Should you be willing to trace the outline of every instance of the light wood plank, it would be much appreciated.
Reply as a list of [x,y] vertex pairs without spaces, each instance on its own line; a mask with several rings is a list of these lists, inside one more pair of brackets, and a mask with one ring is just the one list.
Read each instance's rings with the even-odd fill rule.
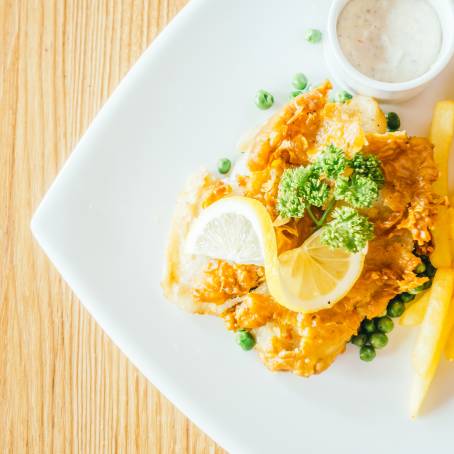
[[29,224],[32,213],[80,137],[117,84],[157,34],[187,1],[178,0],[1,0],[0,5],[0,286],[0,416],[1,423],[0,453],[111,453],[115,452],[215,454],[225,453],[160,395],[112,344],[79,303],[32,239]]

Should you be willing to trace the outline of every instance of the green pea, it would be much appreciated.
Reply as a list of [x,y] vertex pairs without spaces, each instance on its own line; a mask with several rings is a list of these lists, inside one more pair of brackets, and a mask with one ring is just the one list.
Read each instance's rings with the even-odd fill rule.
[[297,97],[301,94],[305,92],[300,90],[295,90],[290,93],[290,99],[296,98]]
[[386,115],[387,122],[387,126],[388,130],[392,132],[398,130],[400,127],[400,123],[401,125],[400,119],[397,113],[393,112],[388,112]]
[[425,265],[426,265],[426,269],[422,275],[427,277],[431,279],[434,277],[437,270],[430,262],[426,262]]
[[388,316],[384,316],[379,318],[376,320],[377,329],[382,333],[388,333],[392,331],[394,327],[394,323],[392,319]]
[[264,90],[259,90],[256,95],[255,102],[258,108],[262,110],[266,110],[270,108],[271,108],[274,103],[274,99],[273,95],[268,92]]
[[305,38],[309,43],[314,44],[320,42],[322,38],[322,34],[320,30],[316,29],[308,29],[305,33]]
[[306,76],[302,73],[296,73],[294,77],[292,83],[293,87],[298,90],[305,90],[308,84],[308,80]]
[[386,334],[384,333],[379,332],[371,334],[371,335],[369,339],[370,345],[376,349],[380,349],[386,346],[388,342],[388,338]]
[[423,254],[419,254],[416,252],[414,252],[416,256],[420,258],[422,263],[425,267],[425,270],[420,273],[418,271],[418,266],[415,270],[415,272],[422,275],[431,278],[435,277],[436,269],[431,262],[429,257],[428,256]]
[[219,160],[217,166],[218,172],[222,174],[226,174],[230,171],[231,167],[231,162],[230,160],[226,158],[223,158]]
[[372,361],[376,356],[376,352],[374,347],[365,345],[360,348],[360,350],[359,355],[361,360],[368,362]]
[[366,334],[359,334],[352,337],[350,341],[353,345],[360,347],[361,347],[367,343],[368,337]]
[[418,274],[423,274],[426,270],[426,264],[425,266],[424,262],[421,262],[414,270],[415,273]]
[[433,281],[429,280],[427,281],[421,285],[409,291],[410,294],[416,295],[431,287],[432,286],[432,282]]
[[431,279],[427,281],[421,286],[423,289],[424,290],[431,288],[433,283],[432,279]]
[[361,333],[370,334],[376,331],[375,321],[374,320],[364,319],[361,324],[360,331]]
[[256,342],[253,336],[246,330],[242,329],[237,332],[236,337],[236,341],[237,343],[243,350],[248,351],[252,349],[255,346]]
[[405,292],[401,294],[400,293],[399,298],[402,302],[407,303],[411,301],[415,298],[415,295],[407,292]]
[[426,262],[426,269],[425,273],[424,273],[427,277],[432,278],[435,276],[436,272],[436,269],[429,261],[428,265]]
[[337,95],[337,101],[340,103],[344,103],[352,99],[353,96],[347,91],[345,90],[341,90]]
[[421,259],[422,259],[425,266],[426,266],[426,271],[425,269],[424,275],[430,278],[432,278],[434,277],[436,273],[436,269],[431,262],[428,256],[422,256]]
[[305,93],[311,90],[312,86],[309,84],[308,84],[305,89],[299,90],[295,90],[291,92],[289,98],[292,99],[293,99],[299,96],[300,94]]
[[404,312],[405,310],[405,305],[402,301],[395,299],[388,304],[387,311],[387,315],[394,318],[400,317]]

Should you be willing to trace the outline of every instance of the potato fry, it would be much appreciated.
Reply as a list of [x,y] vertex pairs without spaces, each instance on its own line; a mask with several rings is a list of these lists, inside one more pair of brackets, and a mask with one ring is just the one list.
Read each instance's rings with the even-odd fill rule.
[[430,298],[427,309],[415,348],[413,356],[413,364],[417,372],[421,374],[427,373],[433,364],[432,358],[442,333],[442,329],[447,323],[454,283],[454,270],[448,269],[439,269],[435,276],[430,294]]
[[454,328],[451,328],[451,330],[448,336],[445,347],[445,355],[446,359],[450,361],[454,361]]
[[447,268],[451,266],[452,259],[451,252],[451,245],[450,241],[451,233],[451,225],[448,207],[442,206],[438,209],[437,219],[432,230],[433,241],[435,247],[430,259],[436,268]]
[[421,405],[424,398],[426,396],[432,380],[432,376],[422,376],[416,373],[413,378],[410,399],[410,415],[413,420],[418,416]]
[[403,326],[410,326],[410,327],[418,325],[423,321],[427,308],[430,297],[430,290],[426,290],[418,299],[414,300],[413,304],[409,305],[404,313],[401,317],[399,323]]
[[433,185],[434,192],[445,197],[448,193],[448,162],[451,145],[454,133],[454,101],[447,101],[439,101],[436,105],[433,116],[430,134],[430,139],[434,146],[434,158],[440,173],[438,180]]
[[448,269],[438,269],[434,279],[427,309],[420,331],[413,354],[413,365],[415,374],[410,403],[410,414],[412,418],[416,417],[438,366],[442,350],[445,344],[448,331],[451,325],[450,315],[451,309],[451,303],[454,285],[454,270]]
[[448,315],[449,319],[445,344],[444,350],[446,359],[450,361],[454,361],[454,290],[453,292],[453,296],[451,304],[450,311]]
[[450,205],[452,205],[448,208],[449,226],[449,232],[448,237],[450,246],[451,258],[452,260],[454,257],[454,205],[452,200],[451,199]]

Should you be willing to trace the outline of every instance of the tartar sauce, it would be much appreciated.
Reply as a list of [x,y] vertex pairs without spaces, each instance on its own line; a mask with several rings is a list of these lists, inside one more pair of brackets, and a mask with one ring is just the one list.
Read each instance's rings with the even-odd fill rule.
[[425,0],[351,0],[342,11],[339,17],[337,25],[337,33],[340,45],[345,56],[355,68],[365,75],[376,80],[386,82],[402,82],[414,79],[428,71],[437,58],[440,51],[442,39],[442,31],[439,17],[430,4]]

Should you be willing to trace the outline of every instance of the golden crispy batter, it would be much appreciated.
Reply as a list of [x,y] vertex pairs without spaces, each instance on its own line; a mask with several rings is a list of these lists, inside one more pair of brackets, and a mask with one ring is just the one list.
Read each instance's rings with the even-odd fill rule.
[[245,265],[233,264],[218,260],[215,260],[208,263],[199,282],[194,287],[192,293],[193,300],[198,303],[203,302],[211,302],[217,304],[222,304],[231,298],[245,295],[264,282],[265,276],[263,267],[252,265]]
[[283,171],[290,166],[308,164],[308,153],[316,144],[317,136],[323,117],[323,110],[327,102],[327,96],[331,85],[328,81],[323,84],[310,92],[300,95],[287,105],[279,112],[269,119],[256,136],[252,143],[248,161],[248,165],[251,172],[250,176],[239,178],[239,184],[243,189],[244,195],[255,198],[263,203],[273,218],[277,216],[275,210],[278,186]]
[[248,164],[251,171],[258,171],[263,170],[270,166],[271,161],[282,155],[288,164],[300,165],[304,163],[307,151],[315,142],[322,118],[322,111],[327,101],[327,96],[331,86],[330,82],[326,82],[319,87],[299,96],[289,103],[283,109],[268,120],[257,135],[253,143]]
[[199,302],[193,298],[193,286],[209,262],[207,258],[190,256],[184,253],[184,242],[192,221],[199,215],[204,205],[211,203],[231,192],[230,186],[216,179],[207,172],[203,172],[192,177],[185,190],[179,197],[172,222],[166,254],[166,266],[162,284],[164,295],[171,301],[175,302],[188,311],[199,313],[220,314],[225,308],[209,301]]
[[276,227],[275,228],[277,243],[278,253],[281,254],[286,251],[300,246],[305,238],[307,238],[313,231],[313,222],[307,217],[299,219],[292,219],[284,224]]
[[210,205],[223,198],[231,194],[232,190],[231,186],[222,181],[218,180],[214,180],[208,187],[206,193],[204,194],[202,204],[201,203],[202,208],[206,208]]
[[180,258],[183,247],[183,243],[188,231],[191,221],[198,216],[202,207],[197,203],[201,199],[205,200],[217,185],[216,181],[207,172],[194,176],[188,184],[187,188],[179,198],[172,223],[166,254],[166,259],[167,265],[162,285],[166,297],[177,302],[181,296],[174,293],[181,292],[180,286],[182,275]]
[[392,226],[397,225],[410,231],[415,241],[421,246],[431,240],[430,230],[432,226],[437,204],[442,202],[431,190],[432,183],[438,178],[438,172],[433,157],[433,146],[426,138],[414,137],[409,138],[405,133],[390,133],[382,135],[374,134],[367,135],[368,143],[364,149],[365,153],[372,153],[379,157],[382,162],[386,183],[381,193],[380,203],[376,207],[376,215],[368,214],[375,223],[377,229],[386,229]]
[[359,112],[352,108],[347,104],[327,103],[322,112],[322,120],[316,136],[316,142],[314,152],[316,153],[320,148],[324,148],[327,144],[331,144],[343,149],[346,154],[350,156],[361,150],[366,142],[365,134],[362,128],[361,119]]
[[249,293],[244,299],[242,303],[234,306],[226,311],[223,316],[227,329],[232,330],[236,330],[241,328],[248,329],[258,328],[273,320],[282,320],[284,313],[291,314],[286,308],[276,303],[267,294],[253,293]]

